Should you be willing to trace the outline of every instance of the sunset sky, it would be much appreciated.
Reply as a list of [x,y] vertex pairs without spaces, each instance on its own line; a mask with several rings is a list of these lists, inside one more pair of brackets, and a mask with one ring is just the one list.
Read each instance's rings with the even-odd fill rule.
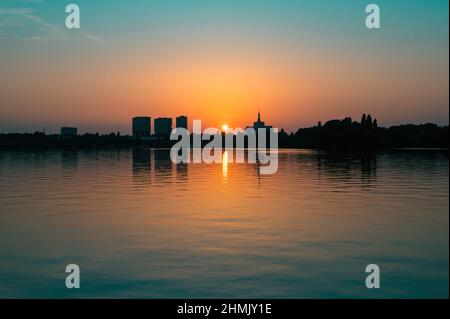
[[[362,113],[371,113],[383,127],[395,124],[433,122],[447,125],[449,117],[449,83],[448,0],[416,1],[395,0],[373,1],[381,6],[381,30],[368,30],[365,26],[365,6],[371,2],[366,0],[97,0],[56,1],[52,0],[0,0],[0,132],[20,132],[42,130],[57,132],[60,126],[77,126],[80,132],[130,132],[131,116],[171,117],[187,114],[190,121],[201,118],[206,126],[221,127],[225,122],[231,127],[244,127],[251,124],[261,109],[263,119],[270,124],[290,131],[322,121],[350,116],[358,120]],[[81,30],[65,29],[65,6],[70,3],[79,4],[81,11]]]

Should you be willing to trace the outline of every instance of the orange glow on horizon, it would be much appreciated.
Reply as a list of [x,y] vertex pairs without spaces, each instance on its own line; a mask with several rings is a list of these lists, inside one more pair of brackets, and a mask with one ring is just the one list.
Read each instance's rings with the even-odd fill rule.
[[[271,51],[243,46],[231,51],[219,50],[220,46],[213,43],[204,44],[201,48],[185,47],[180,55],[177,42],[168,42],[151,51],[144,46],[129,58],[129,52],[118,51],[113,54],[99,50],[100,57],[95,55],[87,59],[82,55],[71,60],[52,60],[50,56],[41,56],[28,74],[29,61],[21,57],[1,70],[4,75],[2,105],[12,105],[1,112],[5,121],[17,123],[18,119],[35,130],[52,127],[57,128],[64,125],[78,127],[81,132],[90,131],[130,133],[132,117],[142,115],[153,118],[187,115],[189,124],[194,120],[202,120],[202,127],[221,128],[225,123],[234,128],[244,128],[253,124],[260,109],[263,122],[289,132],[329,120],[350,116],[357,121],[363,113],[369,113],[376,117],[383,126],[387,121],[400,123],[418,118],[427,120],[431,116],[421,101],[434,106],[435,113],[448,115],[448,73],[445,68],[435,66],[430,72],[422,68],[408,69],[407,77],[393,71],[398,62],[396,57],[381,65],[376,63],[357,67],[348,56],[337,55],[329,56],[327,51],[314,52],[306,50],[301,46],[289,49],[280,44]],[[402,58],[401,64],[416,66],[415,55]],[[385,77],[390,78],[390,85],[386,88]],[[412,117],[405,119],[405,108]],[[427,71],[429,77],[417,76]]]

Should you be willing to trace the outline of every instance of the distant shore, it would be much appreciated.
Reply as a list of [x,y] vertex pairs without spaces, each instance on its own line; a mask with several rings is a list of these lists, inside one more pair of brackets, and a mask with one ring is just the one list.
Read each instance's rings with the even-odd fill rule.
[[[321,149],[346,152],[359,151],[373,151],[391,149],[448,149],[449,145],[448,134],[448,126],[439,126],[432,124],[413,125],[413,124],[394,126],[388,128],[378,127],[377,125],[354,122],[349,118],[330,121],[323,125],[319,122],[317,126],[299,129],[294,133],[289,134],[282,130],[278,134],[278,148]],[[152,148],[171,148],[175,142],[167,138],[149,139],[142,139],[116,133],[105,135],[87,133],[83,135],[69,136],[63,136],[56,134],[49,135],[39,132],[34,133],[16,133],[0,134],[0,150],[64,149],[107,148],[125,148],[145,146]],[[204,140],[204,144],[209,143]]]

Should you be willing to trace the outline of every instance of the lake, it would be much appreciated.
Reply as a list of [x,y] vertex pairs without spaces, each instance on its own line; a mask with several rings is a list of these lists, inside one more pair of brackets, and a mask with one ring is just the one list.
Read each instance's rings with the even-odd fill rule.
[[[315,150],[279,150],[279,169],[275,175],[261,175],[257,164],[172,164],[168,150],[124,149],[118,150],[81,151],[0,152],[0,298],[392,298],[449,298],[449,166],[448,151],[428,150],[397,150],[369,156],[333,155]],[[76,263],[81,268],[81,288],[69,290],[65,285],[65,266]],[[381,269],[381,289],[366,289],[365,266],[376,263]],[[227,151],[223,159],[233,157],[233,151]]]

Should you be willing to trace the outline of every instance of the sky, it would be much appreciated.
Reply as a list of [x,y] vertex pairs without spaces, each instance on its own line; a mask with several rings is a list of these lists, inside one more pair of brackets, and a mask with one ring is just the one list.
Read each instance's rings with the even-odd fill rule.
[[[369,30],[365,25],[367,0],[71,0],[0,0],[0,132],[57,132],[61,126],[77,126],[80,132],[120,132],[130,134],[132,116],[171,117],[188,114],[189,120],[201,119],[204,127],[220,127],[225,123],[234,128],[250,126],[261,110],[262,119],[271,125],[291,131],[336,118],[351,117],[358,121],[363,113],[371,113],[383,127],[399,124],[432,122],[448,126],[449,112],[449,30],[449,0],[377,0],[381,10],[381,29]],[[65,29],[65,7],[70,3],[78,4],[81,11],[81,29]]]

